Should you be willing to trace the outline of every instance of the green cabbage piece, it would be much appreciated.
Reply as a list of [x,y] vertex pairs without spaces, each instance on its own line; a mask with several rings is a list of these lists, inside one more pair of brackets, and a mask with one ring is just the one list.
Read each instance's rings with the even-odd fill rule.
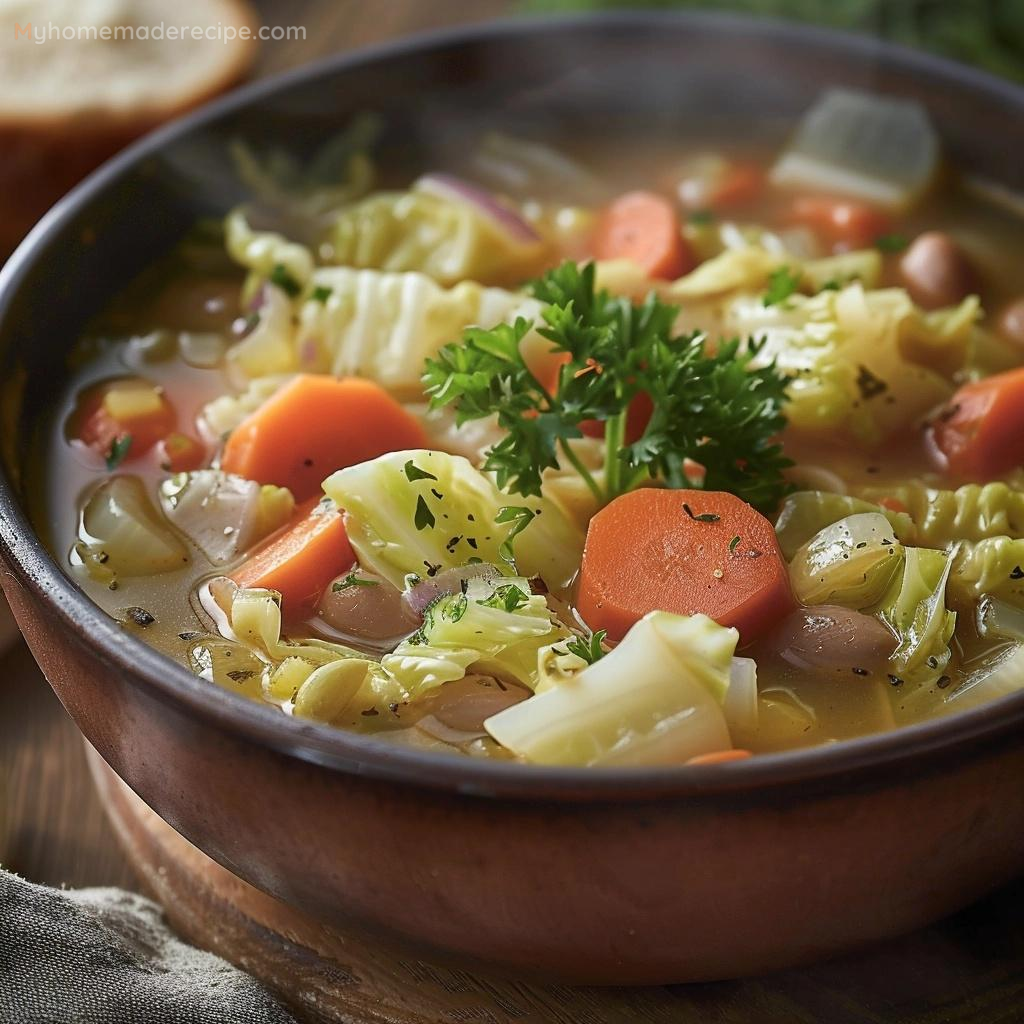
[[795,555],[790,566],[790,578],[795,597],[804,605],[837,604],[859,610],[875,605],[883,597],[903,562],[903,547],[895,537],[891,524],[881,513],[868,511],[850,515],[826,527],[809,540]]
[[299,287],[309,286],[315,264],[313,256],[309,249],[277,232],[257,230],[251,226],[244,211],[236,208],[225,218],[225,236],[227,252],[234,261],[249,270],[260,279],[269,279],[277,267],[282,268]]
[[723,335],[766,339],[759,360],[774,360],[781,370],[792,375],[786,414],[792,427],[806,434],[842,438],[868,450],[906,428],[952,394],[952,373],[966,365],[973,335],[977,304],[925,316],[901,289],[866,291],[859,283],[837,290],[826,290],[810,297],[794,294],[782,302],[766,307],[761,295],[740,295],[729,302],[715,328]]
[[1024,607],[1024,539],[1002,536],[962,542],[954,549],[949,585],[950,599],[959,606],[966,606],[987,594],[995,596],[1013,604]]
[[1024,644],[1010,644],[997,651],[985,664],[969,673],[958,686],[942,696],[942,711],[967,709],[1019,691],[1024,687]]
[[913,524],[908,516],[873,504],[869,501],[847,495],[821,491],[799,491],[788,496],[784,502],[776,522],[775,527],[781,550],[787,560],[792,560],[799,549],[824,528],[850,515],[872,512],[884,515],[898,539],[904,543],[914,539]]
[[518,241],[470,202],[431,191],[431,179],[425,178],[408,191],[376,193],[337,212],[327,236],[332,264],[394,272],[418,271],[447,286],[466,280],[488,283],[514,283],[541,272],[546,246],[538,240]]
[[856,282],[869,289],[876,288],[882,275],[882,255],[877,248],[846,252],[805,262],[802,268],[802,283],[810,292],[817,292],[825,288],[844,286]]
[[[541,577],[550,590],[566,588],[579,566],[584,536],[553,501],[543,498],[512,498],[498,490],[491,477],[477,470],[466,458],[436,451],[413,450],[386,454],[374,460],[340,470],[324,481],[324,490],[346,513],[347,532],[361,564],[401,587],[409,574],[423,576],[476,561],[511,567],[507,545],[511,530],[533,516],[514,538],[514,565],[519,575]],[[495,522],[502,509],[511,506],[523,509],[521,522]]]
[[950,660],[949,644],[956,624],[956,614],[946,608],[946,589],[953,563],[949,553],[925,548],[909,547],[904,549],[903,571],[895,577],[889,591],[875,611],[900,640],[891,660],[894,672],[906,682],[919,683],[939,676]]
[[531,594],[529,582],[521,577],[492,579],[477,577],[468,581],[464,592],[443,596],[427,607],[421,629],[382,659],[381,668],[415,698],[444,683],[462,678],[472,664],[481,672],[510,680],[532,688],[537,684],[538,656],[542,648],[570,637],[569,630],[554,621],[543,596]]
[[1013,488],[1002,482],[963,485],[955,490],[934,489],[919,481],[895,486],[858,488],[857,495],[867,501],[875,501],[887,496],[896,499],[906,507],[913,522],[915,543],[930,547],[944,547],[963,541],[978,541],[990,538],[1024,536],[1024,491]]
[[702,615],[683,616],[653,611],[635,624],[611,652],[578,673],[485,720],[485,728],[497,742],[529,762],[552,765],[608,765],[681,763],[692,757],[733,746],[721,704],[727,692],[738,633]]

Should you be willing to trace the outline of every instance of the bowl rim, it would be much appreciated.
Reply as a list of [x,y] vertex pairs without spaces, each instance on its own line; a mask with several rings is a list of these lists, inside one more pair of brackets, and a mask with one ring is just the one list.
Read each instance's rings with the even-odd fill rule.
[[[847,785],[878,771],[942,763],[934,754],[982,746],[1024,729],[1024,691],[935,720],[826,745],[759,756],[722,765],[615,768],[551,767],[475,759],[410,748],[282,714],[278,709],[214,687],[138,638],[125,632],[66,575],[29,522],[4,467],[0,464],[0,550],[19,584],[44,603],[82,642],[157,699],[243,741],[338,772],[463,795],[536,801],[624,801],[746,795],[816,781]],[[821,28],[784,20],[707,12],[619,12],[584,15],[520,17],[424,32],[334,56],[246,85],[144,136],[94,171],[45,213],[0,271],[0,334],[19,286],[81,210],[130,169],[168,144],[217,119],[301,83],[338,76],[370,64],[428,51],[531,36],[535,32],[688,30],[738,34],[772,43],[830,48],[858,61],[871,61],[940,78],[1024,110],[1024,87],[957,62],[855,33]]]

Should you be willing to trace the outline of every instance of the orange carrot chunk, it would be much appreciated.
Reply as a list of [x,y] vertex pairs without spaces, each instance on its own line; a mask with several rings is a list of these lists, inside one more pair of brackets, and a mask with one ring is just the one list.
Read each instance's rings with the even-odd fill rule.
[[742,643],[747,645],[793,608],[787,569],[770,522],[749,505],[730,493],[695,490],[666,490],[649,488],[628,493],[614,500],[591,520],[585,544],[577,601],[578,610],[592,630],[605,629],[610,639],[618,640],[646,613],[659,610],[681,614],[703,613],[723,625],[739,629]]
[[955,394],[945,410],[935,418],[930,428],[931,440],[945,458],[951,476],[967,480],[982,481],[991,479],[1024,464],[1024,367],[963,385]]
[[242,588],[260,588],[278,591],[282,597],[282,613],[292,621],[311,612],[332,580],[355,563],[356,559],[348,539],[342,515],[337,509],[314,498],[298,508],[290,524],[254,552],[230,577]]
[[735,163],[727,170],[712,193],[709,204],[712,209],[719,210],[745,205],[759,198],[766,186],[765,172],[758,165],[751,163]]
[[790,220],[795,223],[804,224],[817,232],[824,242],[847,249],[858,249],[872,246],[878,239],[892,230],[892,222],[887,214],[867,203],[854,200],[812,195],[798,197],[792,204]]
[[650,192],[636,191],[622,195],[606,208],[598,223],[593,242],[594,257],[599,260],[628,259],[643,268],[650,277],[671,280],[681,276],[696,266],[696,259],[683,238],[680,221],[673,204],[661,196]]
[[317,375],[300,375],[284,386],[231,433],[222,456],[222,469],[261,483],[288,487],[298,502],[319,494],[323,480],[335,471],[399,450],[429,447],[429,442],[419,422],[377,384],[358,378],[339,379]]
[[684,764],[691,765],[709,765],[732,762],[748,759],[752,756],[751,751],[735,748],[695,756],[687,760]]

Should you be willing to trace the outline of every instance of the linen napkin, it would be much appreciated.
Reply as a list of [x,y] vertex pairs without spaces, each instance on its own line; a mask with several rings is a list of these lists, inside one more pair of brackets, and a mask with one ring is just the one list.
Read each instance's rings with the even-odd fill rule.
[[4,1024],[297,1024],[296,1020],[256,980],[214,955],[189,946],[170,933],[155,902],[119,889],[58,890],[30,883],[0,868],[0,1021]]

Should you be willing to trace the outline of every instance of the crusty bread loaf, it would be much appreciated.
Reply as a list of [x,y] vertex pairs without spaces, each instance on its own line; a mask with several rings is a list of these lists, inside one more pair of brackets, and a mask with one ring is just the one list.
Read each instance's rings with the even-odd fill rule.
[[247,72],[256,53],[258,21],[245,0],[0,0],[0,259],[51,203],[90,169],[132,139],[234,84]]

